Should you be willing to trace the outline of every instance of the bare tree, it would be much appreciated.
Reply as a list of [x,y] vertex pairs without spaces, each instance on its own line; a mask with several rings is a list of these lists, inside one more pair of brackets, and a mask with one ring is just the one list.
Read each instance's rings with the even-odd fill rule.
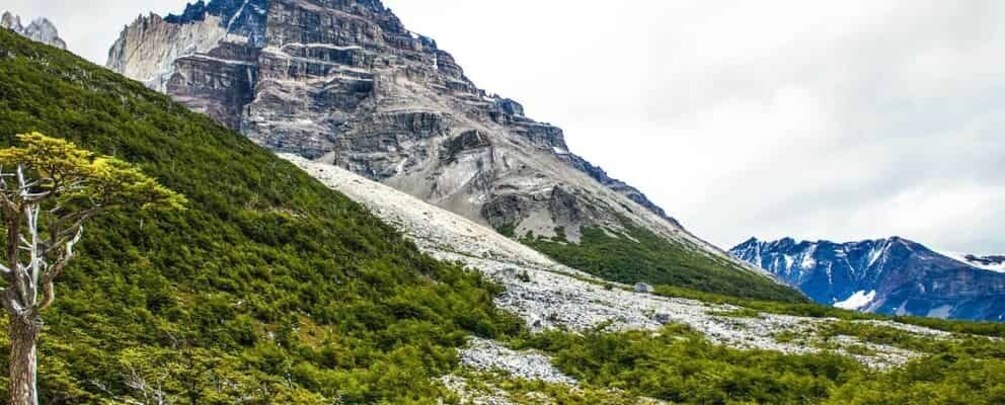
[[36,382],[37,359],[36,344],[43,325],[41,313],[52,304],[55,298],[54,282],[74,256],[74,248],[82,238],[85,222],[96,215],[111,209],[129,206],[181,208],[185,202],[184,197],[169,190],[127,163],[111,157],[94,155],[64,140],[33,133],[17,136],[24,146],[0,150],[0,214],[6,238],[0,272],[5,285],[0,290],[0,299],[9,316],[9,330],[11,343],[9,392],[11,405],[36,405],[38,401]]

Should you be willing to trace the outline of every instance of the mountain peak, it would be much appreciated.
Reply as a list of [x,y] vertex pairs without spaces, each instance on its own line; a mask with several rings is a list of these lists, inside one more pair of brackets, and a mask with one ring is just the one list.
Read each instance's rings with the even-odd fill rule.
[[[418,173],[431,153],[404,133],[385,141],[395,145],[375,145],[370,137],[373,129],[389,133],[417,132],[417,140],[462,135],[473,130],[512,140],[492,143],[495,151],[510,144],[530,150],[505,156],[531,155],[534,161],[496,162],[500,167],[482,167],[480,176],[508,188],[518,183],[513,167],[524,167],[525,174],[554,172],[553,166],[571,167],[630,201],[607,201],[603,210],[619,213],[578,212],[586,207],[575,207],[577,218],[562,219],[550,225],[526,224],[550,236],[556,227],[576,226],[587,217],[602,218],[605,225],[621,227],[619,217],[657,214],[668,232],[656,232],[672,238],[681,236],[712,248],[679,229],[681,225],[640,191],[569,151],[562,129],[528,118],[519,102],[483,91],[470,81],[450,54],[438,48],[433,39],[410,32],[380,0],[338,0],[310,6],[295,0],[202,0],[187,4],[183,12],[159,19],[143,18],[127,27],[109,53],[108,67],[175,97],[231,128],[238,129],[263,146],[315,159],[322,158],[371,178],[383,181]],[[525,218],[487,218],[501,210],[531,212],[530,207],[484,207],[505,194],[478,184],[467,172],[456,177],[468,179],[457,184],[405,185],[428,198],[443,201],[496,227]],[[377,86],[379,77],[391,74],[398,69],[411,84]],[[338,84],[301,95],[304,82]],[[583,182],[549,175],[530,182]],[[315,105],[291,106],[327,92]],[[216,75],[228,84],[224,89],[216,83],[193,81],[194,76],[217,82]],[[303,25],[303,19],[321,19],[323,26]],[[518,203],[523,205],[546,200],[536,195]],[[535,190],[552,190],[547,184],[532,186]],[[567,233],[575,239],[580,232],[576,228]],[[510,205],[512,201],[497,201],[496,205]],[[391,122],[372,122],[377,117]],[[284,71],[289,61],[297,62]],[[637,222],[653,222],[643,217]]]
[[0,27],[11,30],[34,41],[59,48],[65,50],[67,49],[66,43],[58,36],[58,31],[53,23],[46,18],[42,17],[36,18],[27,26],[23,26],[20,16],[15,15],[9,11],[5,11],[0,19]]
[[[615,236],[621,232],[644,231],[666,244],[664,252],[679,249],[694,255],[710,274],[715,268],[754,277],[766,288],[794,298],[799,295],[687,231],[635,187],[611,177],[607,172],[569,150],[563,129],[528,117],[519,102],[483,90],[470,80],[450,53],[437,47],[435,40],[409,31],[396,15],[376,0],[216,0],[189,4],[183,12],[160,21],[147,19],[128,26],[110,51],[108,67],[159,91],[245,135],[261,146],[347,169],[514,236],[571,242],[576,248],[591,231]],[[648,270],[664,274],[678,262],[649,265]]]
[[2,16],[2,19],[0,19],[0,28],[9,29],[19,33],[23,32],[23,27],[19,16],[17,16],[8,11],[5,11]]

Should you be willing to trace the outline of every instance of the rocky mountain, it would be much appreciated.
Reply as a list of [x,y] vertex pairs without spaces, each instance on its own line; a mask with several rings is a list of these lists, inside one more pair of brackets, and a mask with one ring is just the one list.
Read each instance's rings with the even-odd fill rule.
[[0,28],[9,29],[34,41],[42,43],[65,50],[67,49],[66,43],[58,36],[58,31],[53,23],[45,18],[38,18],[34,20],[27,26],[23,26],[20,17],[8,12],[4,12],[0,21]]
[[769,242],[751,239],[732,249],[731,255],[769,271],[818,302],[843,308],[877,313],[944,318],[1005,321],[1005,274],[991,269],[995,263],[1000,263],[995,257],[985,258],[970,255],[961,260],[941,254],[909,240],[894,238],[847,243],[795,241],[789,238]]
[[[303,404],[361,403],[622,404],[699,403],[905,403],[931,397],[976,405],[1002,403],[1000,325],[926,320],[835,319],[815,305],[752,301],[698,294],[703,301],[652,294],[583,274],[486,227],[385,185],[330,165],[287,154],[277,156],[162,95],[75,56],[0,29],[0,145],[7,146],[25,127],[64,137],[86,148],[132,162],[189,200],[185,211],[110,212],[89,222],[78,256],[59,280],[56,303],[47,310],[39,354],[40,404],[136,403]],[[0,334],[0,348],[10,344],[6,334]]]
[[570,152],[560,128],[528,118],[520,103],[477,88],[449,53],[439,48],[433,39],[409,31],[397,17],[377,0],[216,0],[188,5],[180,15],[143,15],[127,26],[109,52],[108,67],[169,95],[191,109],[202,112],[268,148],[345,168],[481,223],[523,237],[556,237],[576,245],[586,229],[603,229],[613,235],[632,226],[656,234],[668,244],[701,257],[688,263],[699,269],[720,268],[755,274],[759,283],[774,283],[761,273],[732,259],[723,251],[689,233],[638,190]]

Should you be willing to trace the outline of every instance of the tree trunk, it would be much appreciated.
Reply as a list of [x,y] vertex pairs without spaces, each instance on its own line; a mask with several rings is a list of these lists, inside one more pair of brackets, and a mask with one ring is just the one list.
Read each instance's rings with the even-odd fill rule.
[[38,405],[38,398],[36,381],[37,365],[36,344],[42,325],[41,316],[26,314],[26,315],[10,317],[10,337],[11,343],[9,385],[10,405]]

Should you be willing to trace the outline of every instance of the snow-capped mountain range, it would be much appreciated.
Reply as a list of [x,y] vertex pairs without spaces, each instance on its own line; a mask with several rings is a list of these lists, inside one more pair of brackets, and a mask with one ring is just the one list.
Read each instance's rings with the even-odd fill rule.
[[785,282],[797,288],[817,302],[846,309],[889,314],[977,320],[1005,320],[1005,257],[940,253],[907,239],[893,238],[846,243],[797,241],[790,238],[772,241],[749,240],[732,249],[731,255],[772,273]]

